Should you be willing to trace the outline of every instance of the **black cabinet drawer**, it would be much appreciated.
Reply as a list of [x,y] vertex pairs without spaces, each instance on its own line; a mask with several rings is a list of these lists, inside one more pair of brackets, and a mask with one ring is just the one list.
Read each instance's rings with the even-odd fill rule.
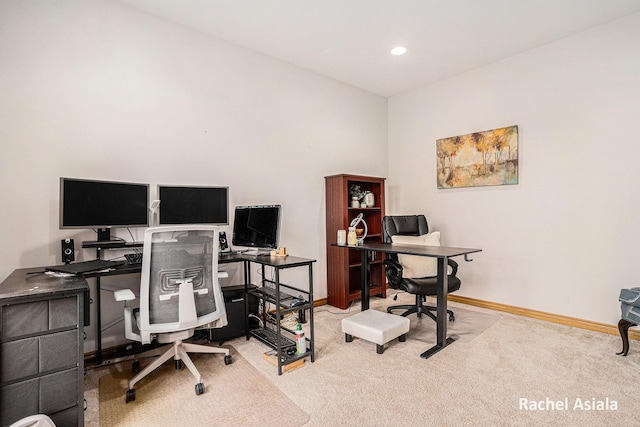
[[[244,286],[222,287],[228,324],[224,327],[211,329],[210,341],[221,342],[246,335],[245,326],[245,305]],[[257,316],[258,310],[258,302],[256,297],[252,295],[248,295],[249,307],[249,313]],[[258,323],[255,318],[250,318],[250,326],[256,328]]]
[[78,366],[78,329],[73,330],[26,338],[4,343],[0,355],[0,383],[6,383],[42,373],[72,368]]
[[2,307],[2,338],[7,339],[18,337],[26,335],[45,332],[49,330],[48,305],[48,301],[37,301],[33,302],[9,305]]
[[76,368],[40,377],[39,397],[40,405],[40,413],[49,413],[58,411],[78,404],[78,384],[79,378],[78,369]]
[[58,298],[49,300],[28,302],[3,306],[0,308],[2,317],[0,336],[4,339],[9,339],[31,334],[42,333],[52,330],[77,327],[79,316],[79,301],[78,296],[72,296],[70,297]]
[[0,407],[3,409],[0,412],[0,424],[4,426],[12,423],[26,416],[39,413],[38,399],[33,396],[38,396],[39,382],[39,378],[34,378],[30,380],[5,386],[0,388]]

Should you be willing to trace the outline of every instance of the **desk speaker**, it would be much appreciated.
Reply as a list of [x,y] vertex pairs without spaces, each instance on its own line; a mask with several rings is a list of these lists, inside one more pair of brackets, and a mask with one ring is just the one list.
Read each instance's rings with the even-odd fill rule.
[[222,231],[219,233],[220,251],[226,251],[228,248],[228,240],[227,242],[226,232]]
[[73,239],[61,239],[61,246],[62,262],[67,263],[72,263],[75,259],[75,247]]

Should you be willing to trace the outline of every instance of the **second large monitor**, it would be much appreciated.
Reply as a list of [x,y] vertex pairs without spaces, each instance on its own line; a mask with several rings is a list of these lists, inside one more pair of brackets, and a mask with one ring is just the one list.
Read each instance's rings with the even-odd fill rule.
[[229,224],[228,187],[184,186],[158,185],[158,197],[160,201],[159,210],[159,221],[160,225],[194,224],[225,225]]

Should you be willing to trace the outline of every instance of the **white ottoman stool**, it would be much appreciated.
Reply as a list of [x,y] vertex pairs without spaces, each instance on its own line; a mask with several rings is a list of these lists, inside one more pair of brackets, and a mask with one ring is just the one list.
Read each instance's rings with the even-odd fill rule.
[[405,317],[371,309],[368,309],[352,316],[342,319],[342,330],[345,335],[345,342],[352,342],[354,336],[377,344],[377,353],[381,355],[384,351],[384,344],[394,339],[399,337],[399,341],[404,342],[406,338],[406,334],[410,328],[410,320]]

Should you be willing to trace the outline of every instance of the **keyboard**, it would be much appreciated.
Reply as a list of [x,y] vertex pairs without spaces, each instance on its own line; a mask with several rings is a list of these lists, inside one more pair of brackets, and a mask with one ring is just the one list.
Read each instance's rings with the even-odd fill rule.
[[[264,341],[269,343],[274,346],[278,345],[277,344],[277,332],[273,330],[265,328],[251,330],[251,334]],[[296,345],[295,341],[292,340],[281,335],[281,344],[282,348]]]
[[50,267],[46,267],[45,270],[55,272],[73,274],[81,274],[113,268],[124,264],[124,262],[104,260],[90,260],[81,262]]
[[[265,287],[258,288],[255,290],[261,292],[266,295],[269,296],[274,299],[276,298],[276,293],[275,288],[264,286]],[[280,299],[281,301],[285,300],[292,299],[295,297],[291,295],[284,292],[280,291]]]
[[132,253],[130,254],[125,254],[124,256],[128,264],[141,264],[142,262],[143,253]]

